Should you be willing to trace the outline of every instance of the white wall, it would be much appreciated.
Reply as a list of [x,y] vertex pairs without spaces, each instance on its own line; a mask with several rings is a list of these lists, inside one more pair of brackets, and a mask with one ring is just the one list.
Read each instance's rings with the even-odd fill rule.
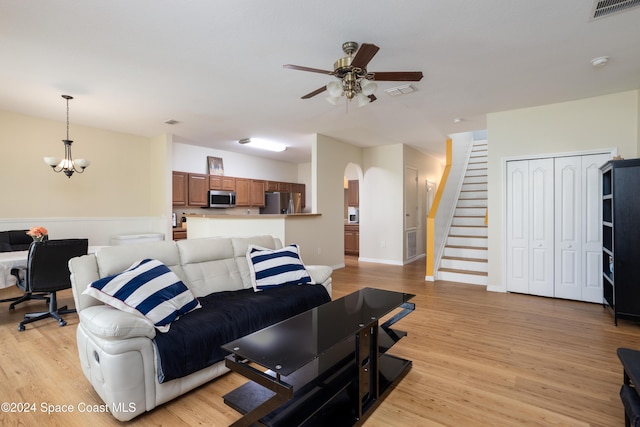
[[640,108],[638,91],[630,91],[621,93],[556,104],[489,114],[487,118],[488,128],[488,198],[489,220],[488,241],[489,271],[488,276],[489,290],[506,291],[503,274],[504,248],[504,171],[505,159],[520,156],[533,156],[541,154],[555,154],[612,148],[617,148],[618,154],[626,158],[638,157],[640,142]]
[[204,174],[208,174],[207,156],[219,157],[223,159],[224,173],[228,176],[247,178],[289,182],[299,182],[298,165],[294,163],[280,161],[226,151],[173,142],[173,170],[177,171]]
[[366,261],[402,265],[403,261],[404,245],[404,152],[402,143],[392,145],[369,148],[363,150],[363,181],[360,187],[360,259]]

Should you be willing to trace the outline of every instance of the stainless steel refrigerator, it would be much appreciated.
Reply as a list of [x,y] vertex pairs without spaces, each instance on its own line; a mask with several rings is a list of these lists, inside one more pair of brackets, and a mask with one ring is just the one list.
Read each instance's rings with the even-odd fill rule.
[[265,195],[265,207],[260,209],[260,214],[276,214],[299,213],[301,212],[301,193],[277,192],[267,192]]

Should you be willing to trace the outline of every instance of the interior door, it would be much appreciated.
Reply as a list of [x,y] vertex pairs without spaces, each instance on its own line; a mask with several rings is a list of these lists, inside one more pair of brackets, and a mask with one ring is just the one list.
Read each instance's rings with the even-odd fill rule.
[[506,181],[507,187],[507,241],[506,264],[506,276],[507,290],[511,292],[529,293],[529,280],[528,245],[529,201],[528,195],[529,183],[529,161],[512,161],[507,163]]
[[553,199],[554,177],[553,158],[529,160],[529,207],[530,217],[528,223],[530,229],[529,246],[529,294],[544,296],[554,296],[554,247],[553,240],[554,232]]
[[582,240],[581,231],[582,190],[581,169],[581,157],[562,157],[555,159],[555,244],[556,248],[555,271],[555,297],[577,300],[581,300],[581,282],[582,278],[581,259],[582,251],[581,246]]
[[405,231],[416,229],[418,225],[418,169],[410,167],[405,167]]
[[583,272],[582,301],[598,303],[603,303],[602,250],[602,174],[600,167],[612,157],[608,154],[582,156],[582,171],[584,195],[583,202],[583,218],[584,230],[582,244],[582,268]]

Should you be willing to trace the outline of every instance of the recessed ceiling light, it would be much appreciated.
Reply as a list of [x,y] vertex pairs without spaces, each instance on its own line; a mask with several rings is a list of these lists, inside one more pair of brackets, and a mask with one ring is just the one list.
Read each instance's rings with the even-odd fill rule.
[[594,68],[598,68],[602,67],[608,63],[609,59],[609,57],[607,56],[600,56],[602,57],[598,57],[591,60],[591,63]]
[[463,121],[463,119],[461,118],[454,118],[453,122],[457,124]]

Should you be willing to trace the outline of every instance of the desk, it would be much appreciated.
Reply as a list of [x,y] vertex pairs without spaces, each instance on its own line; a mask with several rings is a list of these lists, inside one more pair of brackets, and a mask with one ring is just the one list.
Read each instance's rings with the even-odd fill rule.
[[[10,287],[16,285],[16,278],[10,274],[12,268],[20,265],[25,266],[27,265],[28,254],[28,250],[23,251],[5,252],[0,252],[0,289]],[[104,246],[90,246],[88,249],[88,253],[94,253]]]

